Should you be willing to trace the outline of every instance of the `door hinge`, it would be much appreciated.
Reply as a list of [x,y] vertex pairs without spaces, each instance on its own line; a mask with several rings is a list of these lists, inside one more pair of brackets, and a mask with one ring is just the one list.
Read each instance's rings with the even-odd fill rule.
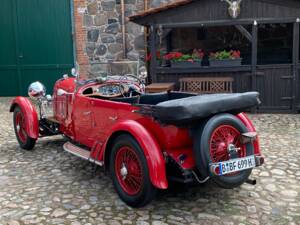
[[291,96],[293,97],[281,97],[281,100],[291,100],[295,99],[295,96]]
[[279,77],[282,79],[294,79],[294,76],[281,76],[283,77]]

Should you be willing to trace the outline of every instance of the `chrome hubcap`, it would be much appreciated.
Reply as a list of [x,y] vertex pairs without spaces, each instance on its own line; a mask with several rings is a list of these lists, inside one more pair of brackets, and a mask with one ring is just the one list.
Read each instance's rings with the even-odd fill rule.
[[239,151],[240,149],[241,151],[241,148],[237,148],[234,144],[229,144],[227,149],[229,153],[235,153]]
[[128,175],[128,171],[125,164],[123,163],[121,168],[120,173],[122,177],[123,180],[125,180],[127,175]]
[[20,129],[20,127],[19,123],[16,127],[16,128],[19,133]]

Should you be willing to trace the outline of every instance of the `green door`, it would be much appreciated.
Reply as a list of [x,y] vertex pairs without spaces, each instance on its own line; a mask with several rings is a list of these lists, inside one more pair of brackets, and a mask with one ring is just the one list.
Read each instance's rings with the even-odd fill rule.
[[53,0],[49,1],[41,0],[1,0],[2,2],[0,9],[0,27],[1,31],[6,31],[0,33],[0,44],[1,48],[0,53],[0,96],[27,95],[27,88],[30,83],[39,80],[47,87],[47,93],[52,94],[52,89],[55,81],[65,73],[69,73],[70,69],[73,65],[73,49],[70,0]]

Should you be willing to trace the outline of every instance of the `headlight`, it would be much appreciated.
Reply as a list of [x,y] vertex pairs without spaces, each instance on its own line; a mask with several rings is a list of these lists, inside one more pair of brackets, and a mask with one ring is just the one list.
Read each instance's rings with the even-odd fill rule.
[[37,99],[45,96],[46,92],[46,90],[45,86],[41,83],[37,81],[38,82],[31,83],[28,89],[28,93],[29,97],[33,99]]

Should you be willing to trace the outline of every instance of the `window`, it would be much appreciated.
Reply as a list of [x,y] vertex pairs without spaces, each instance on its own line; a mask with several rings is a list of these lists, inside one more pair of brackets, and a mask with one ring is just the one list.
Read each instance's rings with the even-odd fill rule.
[[258,54],[257,58],[258,62],[258,65],[273,64],[279,64],[292,63],[293,35],[293,24],[259,24],[258,27]]
[[[193,49],[202,49],[207,54],[204,60],[204,64],[208,65],[208,60],[207,60],[209,53],[219,51],[228,50],[226,51],[235,50],[239,50],[243,59],[243,64],[251,64],[251,42],[245,36],[241,31],[234,26],[218,26],[216,27],[190,28],[177,28],[172,31],[172,51],[178,51],[186,53],[192,52]],[[251,33],[251,26],[243,26],[244,30]]]

